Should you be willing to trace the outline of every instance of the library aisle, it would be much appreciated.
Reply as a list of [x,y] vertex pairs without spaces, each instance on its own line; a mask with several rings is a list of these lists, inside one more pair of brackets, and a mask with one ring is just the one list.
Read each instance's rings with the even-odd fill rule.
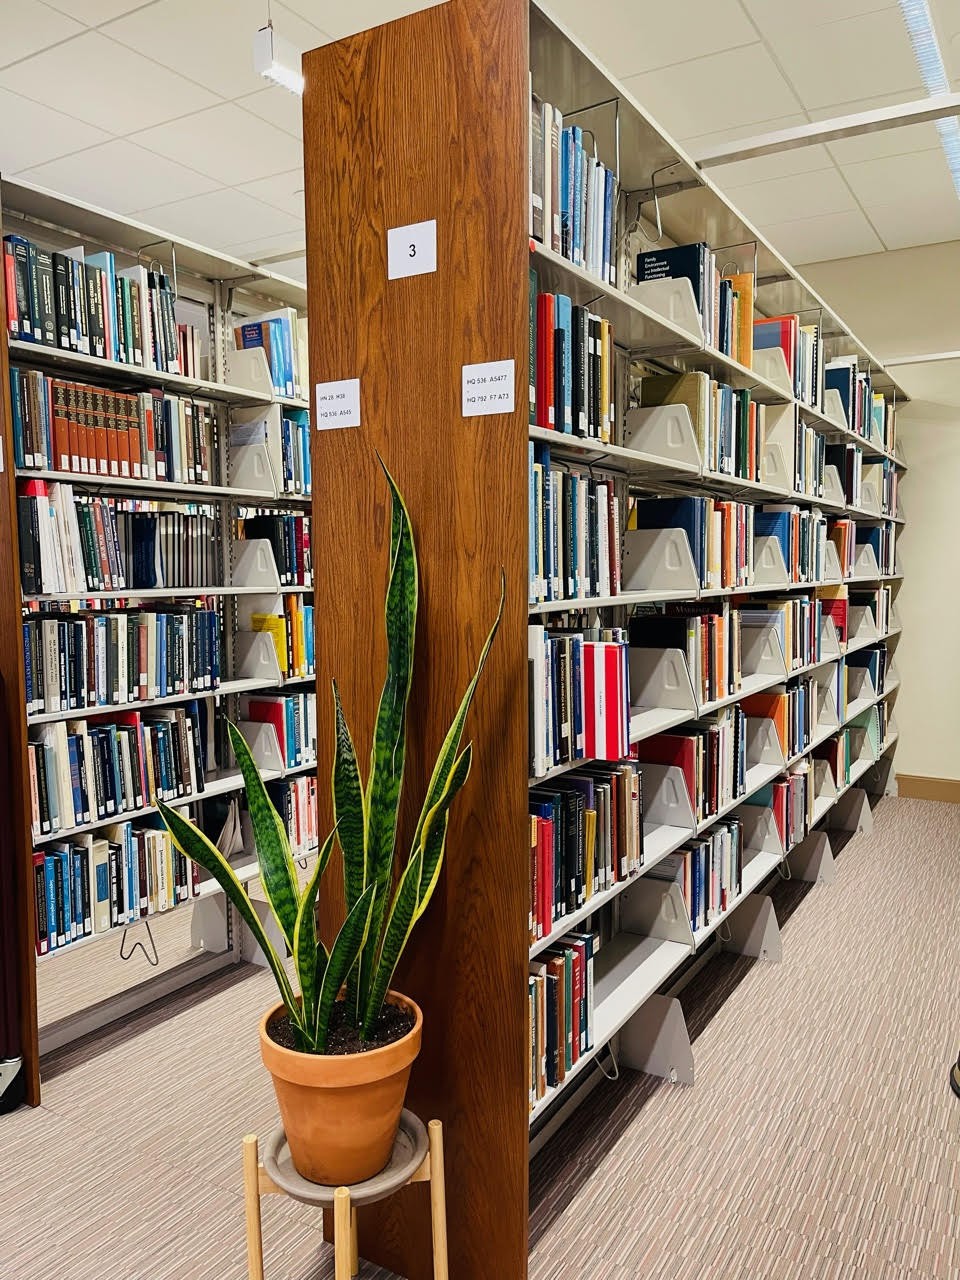
[[[777,1280],[947,1280],[960,1273],[960,1243],[953,1228],[960,1210],[960,1108],[946,1084],[960,1042],[960,893],[950,872],[960,840],[960,805],[887,798],[876,808],[873,834],[854,837],[838,856],[836,881],[827,890],[785,881],[775,888],[777,912],[789,940],[780,966],[720,954],[681,995],[696,1050],[696,1086],[692,1090],[631,1072],[597,1090],[531,1164],[531,1280],[692,1280],[699,1278]],[[242,1280],[245,1274],[239,1143],[244,1131],[272,1127],[276,1108],[252,1038],[236,1034],[248,1011],[268,998],[271,977],[245,965],[85,1043],[54,1054],[47,1065],[43,1105],[11,1115],[0,1128],[0,1154],[10,1190],[0,1222],[4,1280],[185,1280]],[[264,1202],[265,1274],[332,1280],[332,1258],[310,1211],[280,1196]],[[387,1280],[388,1272],[362,1263],[360,1280]]]

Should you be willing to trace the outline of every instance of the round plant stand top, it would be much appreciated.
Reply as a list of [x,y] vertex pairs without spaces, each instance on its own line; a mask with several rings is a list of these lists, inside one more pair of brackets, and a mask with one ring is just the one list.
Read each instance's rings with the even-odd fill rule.
[[[428,1153],[429,1146],[426,1127],[416,1115],[405,1108],[401,1114],[399,1126],[390,1159],[382,1171],[368,1180],[349,1186],[351,1203],[355,1206],[369,1205],[387,1197],[407,1183],[421,1166]],[[264,1169],[279,1188],[291,1197],[304,1203],[332,1209],[337,1187],[314,1183],[302,1177],[294,1167],[283,1128],[279,1126],[269,1137],[264,1145],[262,1159]]]

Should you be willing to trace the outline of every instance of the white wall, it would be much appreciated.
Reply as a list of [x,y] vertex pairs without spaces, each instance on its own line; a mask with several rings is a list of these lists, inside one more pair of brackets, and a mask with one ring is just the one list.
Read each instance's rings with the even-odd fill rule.
[[901,487],[907,521],[900,543],[905,579],[896,598],[904,630],[895,655],[903,686],[896,698],[896,715],[901,734],[895,757],[897,773],[960,780],[960,574],[957,563],[960,522],[960,417],[953,423],[908,418],[906,409],[898,422],[909,468]]

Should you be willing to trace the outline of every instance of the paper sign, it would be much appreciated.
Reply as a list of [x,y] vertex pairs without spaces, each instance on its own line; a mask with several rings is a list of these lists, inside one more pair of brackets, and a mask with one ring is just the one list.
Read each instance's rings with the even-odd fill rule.
[[462,413],[464,417],[513,412],[515,405],[515,363],[513,359],[466,365],[462,366]]
[[355,378],[316,384],[316,426],[318,430],[356,427],[360,426],[360,378]]
[[388,264],[388,280],[435,272],[437,268],[436,235],[436,221],[432,220],[387,230]]

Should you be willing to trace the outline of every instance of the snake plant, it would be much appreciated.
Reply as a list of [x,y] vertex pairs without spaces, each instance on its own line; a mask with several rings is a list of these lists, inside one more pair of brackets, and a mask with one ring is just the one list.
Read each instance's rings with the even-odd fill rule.
[[[236,726],[229,724],[229,737],[243,777],[257,851],[261,882],[300,986],[299,1001],[283,958],[272,944],[245,891],[224,856],[193,823],[162,802],[157,806],[177,848],[213,876],[255,936],[272,970],[301,1052],[325,1053],[333,1005],[343,991],[349,1018],[364,1040],[373,1033],[398,962],[414,926],[426,909],[440,876],[451,803],[468,778],[472,759],[472,743],[459,750],[466,717],[503,613],[503,582],[499,609],[469,683],[438,754],[405,864],[391,896],[397,852],[397,818],[404,771],[406,711],[412,677],[418,595],[418,565],[411,523],[402,495],[381,460],[392,496],[390,571],[386,600],[387,669],[378,708],[367,780],[363,783],[354,746],[335,680],[333,686],[335,749],[331,784],[335,827],[323,843],[306,887],[300,889],[285,828],[271,801],[244,738]],[[345,919],[329,953],[317,935],[316,908],[319,886],[336,841],[343,852]]]

